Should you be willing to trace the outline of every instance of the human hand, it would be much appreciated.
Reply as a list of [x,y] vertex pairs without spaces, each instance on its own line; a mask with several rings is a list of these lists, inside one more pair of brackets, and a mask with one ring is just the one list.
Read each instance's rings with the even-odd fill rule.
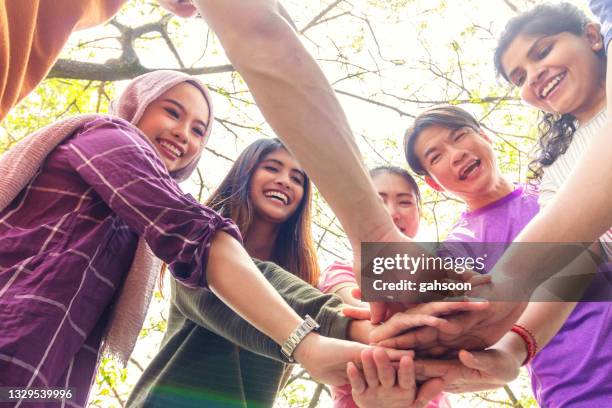
[[456,393],[472,392],[498,388],[514,380],[518,376],[521,364],[525,360],[527,353],[523,340],[513,332],[508,332],[500,341],[490,348],[484,351],[477,352],[459,351],[458,359],[450,360],[415,360],[415,371],[417,380],[422,381],[434,378],[443,379],[445,391]]
[[[450,330],[443,331],[436,327],[424,327],[402,333],[396,330],[397,335],[392,334],[393,330],[382,325],[373,330],[370,337],[371,342],[383,347],[388,347],[402,349],[414,349],[420,356],[439,356],[462,349],[475,350],[481,350],[490,346],[500,339],[509,330],[525,308],[524,304],[511,302],[490,302],[488,307],[483,310],[475,310],[444,318],[449,322],[447,326]],[[399,321],[399,328],[403,322]],[[398,317],[399,320],[405,317]]]
[[158,0],[160,6],[163,8],[179,17],[186,18],[192,17],[196,15],[198,11],[196,7],[191,0]]
[[355,402],[360,408],[380,407],[391,408],[417,408],[425,407],[431,399],[435,397],[441,392],[444,385],[443,381],[436,379],[429,381],[417,391],[415,380],[414,362],[411,356],[403,356],[396,371],[384,350],[377,348],[375,349],[366,349],[361,352],[361,359],[363,367],[363,373],[354,363],[348,363],[346,371],[352,388],[352,395]]
[[[469,296],[467,290],[472,291],[479,287],[486,287],[491,281],[491,277],[469,270],[456,271],[445,267],[434,267],[432,269],[422,270],[411,278],[410,283],[415,285],[420,290],[411,290],[400,292],[397,298],[394,294],[394,302],[371,302],[372,318],[372,322],[376,324],[386,320],[396,313],[419,304],[427,302],[436,302],[461,298],[465,298]],[[462,289],[438,290],[441,281],[450,287],[457,287]],[[398,251],[397,246],[390,247],[392,251]]]
[[[361,351],[371,348],[370,346],[350,341],[335,339],[323,336],[310,332],[300,343],[294,351],[294,359],[306,369],[314,380],[331,385],[343,385],[349,383],[346,370],[347,363],[361,364]],[[390,360],[397,362],[404,356],[414,356],[413,351],[384,349],[384,351]]]
[[[415,245],[413,241],[401,232],[393,223],[389,222],[389,223],[369,233],[369,238],[363,242],[409,242]],[[370,302],[371,317],[370,317],[373,324],[377,324],[385,320],[385,318],[389,316],[390,312],[389,310],[390,304],[383,302]],[[361,287],[361,241],[351,241],[351,245],[353,250],[353,269],[359,287]]]
[[[457,322],[449,319],[453,313],[460,313],[468,311],[476,311],[485,309],[490,305],[485,302],[434,302],[416,306],[394,315],[382,325],[370,325],[362,330],[369,330],[368,344],[378,342],[385,347],[405,349],[404,345],[416,334],[418,342],[431,347],[438,334],[443,333],[449,336],[461,333],[462,329]],[[351,307],[344,307],[343,312],[346,316],[356,319],[369,319],[369,314],[367,309]],[[354,330],[361,326],[359,322],[363,322],[367,320],[353,321],[350,326],[356,326]],[[423,326],[433,330],[427,330],[404,332]],[[391,347],[391,343],[399,347]]]
[[[401,324],[394,326],[388,326],[382,325],[372,332],[371,341],[376,342],[382,347],[405,348],[414,349],[420,355],[438,356],[462,349],[473,350],[482,350],[494,344],[505,335],[516,321],[526,307],[526,302],[513,302],[491,301],[488,306],[481,309],[469,310],[444,318],[451,323],[447,327],[455,330],[442,331],[434,327],[424,327],[402,333]],[[478,288],[473,292],[480,298],[495,298],[494,289],[498,291],[504,290],[504,285],[498,284],[498,286],[490,284]],[[397,319],[402,320],[401,314]]]

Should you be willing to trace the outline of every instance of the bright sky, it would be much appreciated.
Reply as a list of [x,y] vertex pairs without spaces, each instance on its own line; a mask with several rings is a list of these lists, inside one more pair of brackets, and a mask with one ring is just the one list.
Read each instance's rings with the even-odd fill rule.
[[[382,95],[380,90],[407,98],[417,97],[423,100],[443,100],[457,96],[456,90],[448,92],[448,83],[423,69],[422,61],[431,61],[444,68],[455,70],[453,78],[457,80],[456,57],[450,46],[454,41],[459,45],[466,87],[480,95],[486,95],[499,87],[491,62],[496,37],[513,13],[504,0],[384,0],[388,6],[409,5],[395,9],[372,7],[376,0],[355,0],[341,4],[327,18],[348,10],[356,17],[367,16],[376,35],[377,43],[366,26],[347,16],[319,25],[309,30],[303,42],[320,62],[327,76],[337,89],[386,103],[413,114],[425,106],[397,102],[394,98]],[[399,116],[396,112],[341,95],[340,99],[368,165],[379,165],[385,162],[403,166],[405,162],[401,152],[402,136],[410,118]],[[209,66],[226,64],[227,60],[214,37],[210,35],[206,57],[201,61],[207,30],[201,19],[180,20],[175,19],[171,31],[180,34],[181,41],[176,44],[186,65]],[[161,68],[176,67],[176,62],[161,39],[140,43],[139,55],[144,66]],[[261,125],[272,135],[257,110],[250,108],[239,111],[225,98],[216,96],[215,109],[218,116],[241,123]],[[283,1],[299,29],[303,27],[332,1]],[[209,147],[233,158],[252,138],[227,143],[235,139],[216,123]],[[358,79],[334,83],[347,75],[340,64],[329,62],[338,58],[339,48],[351,63],[372,70],[381,67],[383,74],[379,76],[370,74]],[[207,154],[200,167],[209,186],[215,186],[224,175],[229,165],[226,161]],[[441,234],[451,226],[461,208],[454,203],[443,204],[436,210],[444,216],[439,219]],[[101,27],[78,33],[71,38],[71,45],[114,34],[115,28]],[[206,83],[231,89],[238,80],[229,78],[228,74],[203,76]],[[158,16],[143,16],[135,9],[119,18],[133,26],[155,20]],[[96,49],[94,55],[76,55],[96,62],[103,62],[117,54],[116,50]],[[419,238],[423,240],[436,240],[436,230],[430,221],[422,222]],[[463,105],[478,117],[484,113],[479,105]],[[525,9],[530,7],[530,0],[514,0],[516,5]],[[517,115],[534,115],[530,109],[515,109]],[[405,64],[396,66],[381,59],[404,60]],[[476,24],[475,35],[465,33],[466,27]],[[105,41],[97,45],[117,47],[115,41]],[[495,129],[507,129],[498,121],[493,121]],[[573,0],[582,8],[587,9],[585,1]],[[116,85],[117,94],[125,84]],[[340,253],[349,254],[346,249],[338,248]],[[239,82],[236,89],[246,89]],[[513,182],[521,177],[513,174]],[[526,133],[525,126],[517,132]],[[369,145],[364,142],[364,136],[370,141]]]

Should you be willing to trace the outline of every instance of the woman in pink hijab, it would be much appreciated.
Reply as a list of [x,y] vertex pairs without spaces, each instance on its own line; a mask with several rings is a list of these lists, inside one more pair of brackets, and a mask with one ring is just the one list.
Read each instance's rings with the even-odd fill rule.
[[[266,282],[241,246],[241,237],[234,224],[181,191],[176,182],[186,179],[195,168],[211,131],[213,114],[210,96],[206,88],[198,79],[174,71],[156,71],[134,79],[112,107],[113,116],[83,115],[55,123],[27,137],[12,148],[0,161],[0,190],[7,192],[0,200],[0,385],[15,388],[72,388],[71,405],[85,406],[100,355],[111,354],[124,363],[129,357],[143,322],[159,267],[156,257],[167,263],[174,278],[189,287],[211,289],[245,318],[280,344],[302,321]],[[258,300],[258,308],[250,308],[243,287]],[[361,347],[353,349],[344,344],[345,358],[359,354]],[[15,401],[18,407],[24,399]]]

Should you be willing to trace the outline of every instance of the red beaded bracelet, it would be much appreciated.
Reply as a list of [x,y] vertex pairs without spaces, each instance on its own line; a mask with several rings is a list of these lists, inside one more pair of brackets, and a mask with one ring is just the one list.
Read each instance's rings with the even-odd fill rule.
[[515,324],[511,329],[511,331],[517,334],[522,338],[525,343],[527,350],[527,355],[522,365],[523,367],[530,362],[535,356],[538,348],[537,343],[535,338],[531,332],[525,328],[519,325]]

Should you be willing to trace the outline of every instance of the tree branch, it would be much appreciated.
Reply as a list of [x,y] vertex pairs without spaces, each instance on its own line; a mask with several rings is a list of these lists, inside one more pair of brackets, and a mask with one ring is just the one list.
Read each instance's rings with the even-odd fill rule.
[[303,35],[307,30],[317,25],[322,18],[339,4],[344,0],[336,0],[331,4],[324,9],[318,14],[298,32]]
[[70,60],[64,59],[60,59],[56,63],[46,78],[57,78],[87,80],[104,81],[115,81],[132,79],[140,75],[160,69],[167,69],[179,71],[191,75],[202,75],[215,74],[236,71],[231,64],[207,67],[185,68],[180,69],[172,68],[148,68],[141,65],[139,61],[135,61],[130,63],[122,60],[111,60],[106,63],[101,64]]

